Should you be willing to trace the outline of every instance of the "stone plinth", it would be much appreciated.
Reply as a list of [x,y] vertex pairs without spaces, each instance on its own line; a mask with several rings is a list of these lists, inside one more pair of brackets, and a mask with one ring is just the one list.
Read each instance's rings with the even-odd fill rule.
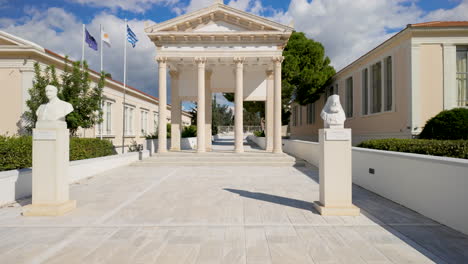
[[66,127],[66,123],[62,121],[38,121],[33,132],[33,152],[32,185],[32,204],[24,207],[23,212],[23,216],[50,216],[61,215],[72,210],[76,207],[76,201],[69,201],[69,179],[68,175],[69,161],[69,131]]
[[339,215],[343,216],[347,215],[352,216],[359,215],[360,209],[352,204],[352,173],[351,140],[351,129],[337,128],[331,129],[319,129],[319,140],[321,153],[319,163],[320,200],[314,203],[314,207],[318,210],[321,215]]

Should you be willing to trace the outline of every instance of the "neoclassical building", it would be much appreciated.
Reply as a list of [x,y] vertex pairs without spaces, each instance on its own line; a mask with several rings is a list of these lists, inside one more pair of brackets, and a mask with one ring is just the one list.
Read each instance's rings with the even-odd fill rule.
[[[34,78],[34,63],[38,62],[42,69],[49,65],[54,65],[57,70],[57,75],[61,74],[65,66],[65,58],[60,55],[37,44],[0,30],[0,75],[2,96],[0,96],[0,135],[12,135],[24,133],[23,123],[23,113],[29,110],[25,102],[30,98],[28,90],[32,87]],[[128,85],[124,88],[123,83],[107,77],[103,93],[103,123],[89,129],[81,129],[77,132],[79,137],[93,137],[107,139],[112,141],[117,151],[121,151],[123,141],[125,152],[132,141],[143,144],[146,135],[155,133],[158,127],[158,121],[160,117],[169,122],[171,106],[166,104],[162,115],[160,116],[159,99]],[[182,110],[182,125],[190,125],[192,115]],[[99,74],[93,70],[89,71],[93,87],[99,80]],[[125,103],[123,97],[125,91],[126,96]],[[122,115],[125,110],[125,121]],[[123,131],[123,123],[125,123],[125,131]]]
[[316,141],[318,137],[318,130],[323,127],[320,112],[330,94],[338,94],[347,116],[345,127],[353,129],[353,145],[369,139],[394,138],[410,138],[417,137],[428,120],[442,111],[458,107],[468,107],[468,21],[434,21],[424,23],[412,24],[336,73],[331,84],[325,91],[321,98],[314,103],[304,106],[293,103],[291,107],[291,138]]
[[266,101],[266,121],[267,151],[282,153],[281,134],[281,74],[282,52],[292,32],[293,28],[236,9],[223,4],[222,0],[216,0],[212,6],[154,25],[146,26],[145,31],[147,35],[156,46],[157,54],[156,60],[159,66],[159,99],[160,109],[158,153],[166,152],[166,121],[164,112],[166,108],[167,81],[166,76],[168,71],[171,79],[172,105],[171,150],[180,151],[181,101],[197,101],[197,152],[211,151],[211,95],[216,92],[235,93],[235,152],[243,152],[243,101]]

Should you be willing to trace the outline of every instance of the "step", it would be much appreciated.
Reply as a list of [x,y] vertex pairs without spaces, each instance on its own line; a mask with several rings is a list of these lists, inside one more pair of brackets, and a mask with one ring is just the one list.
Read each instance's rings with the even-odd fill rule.
[[255,166],[282,167],[291,167],[295,165],[295,162],[286,161],[272,162],[247,162],[243,161],[239,162],[233,161],[235,162],[211,161],[196,162],[178,161],[172,162],[135,162],[130,166],[145,167],[149,167],[172,166],[196,167],[205,166],[214,166],[212,167],[220,166],[246,166],[250,167]]

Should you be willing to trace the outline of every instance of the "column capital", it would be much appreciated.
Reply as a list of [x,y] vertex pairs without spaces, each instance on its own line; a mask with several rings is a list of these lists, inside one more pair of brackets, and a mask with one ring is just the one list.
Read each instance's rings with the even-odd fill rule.
[[167,57],[160,56],[156,56],[156,58],[155,58],[158,63],[161,64],[161,63],[165,64],[167,61]]
[[202,66],[203,64],[203,67],[206,63],[207,59],[206,57],[196,57],[195,56],[194,61],[198,66]]
[[284,58],[284,56],[275,56],[277,57],[272,57],[272,61],[275,63],[277,63],[281,64],[283,62]]
[[236,65],[243,65],[245,61],[245,58],[243,57],[234,57],[233,60]]
[[179,72],[175,70],[170,70],[169,72],[171,79],[178,79],[179,75]]

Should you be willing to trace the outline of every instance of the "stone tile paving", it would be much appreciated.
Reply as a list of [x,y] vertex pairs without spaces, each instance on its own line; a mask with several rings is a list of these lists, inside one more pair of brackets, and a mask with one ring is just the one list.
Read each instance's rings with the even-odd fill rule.
[[[260,167],[137,167],[127,166],[104,173],[71,186],[71,198],[78,201],[78,209],[62,217],[22,217],[20,204],[0,209],[0,263],[229,263],[417,263],[468,263],[468,237],[368,191],[354,185],[354,203],[362,209],[362,214],[356,217],[320,216],[312,208],[312,202],[318,199],[317,169],[313,167],[282,167],[278,168]],[[27,204],[30,200],[22,200],[21,204]]]

